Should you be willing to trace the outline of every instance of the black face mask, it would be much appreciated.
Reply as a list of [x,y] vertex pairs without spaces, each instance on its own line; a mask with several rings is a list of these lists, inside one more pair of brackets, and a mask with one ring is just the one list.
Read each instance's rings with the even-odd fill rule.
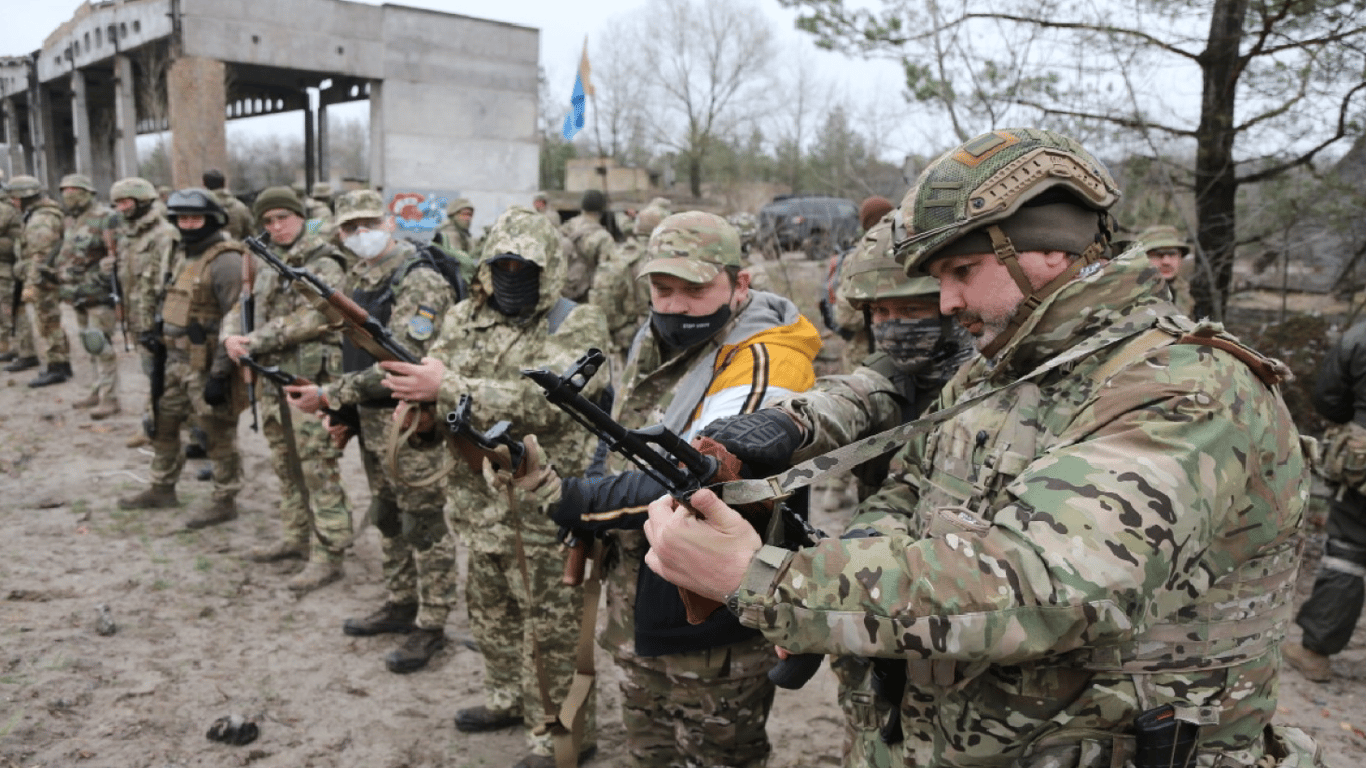
[[209,238],[219,231],[223,225],[217,222],[214,218],[205,216],[205,221],[203,226],[197,229],[190,230],[180,228],[178,224],[176,225],[182,242],[188,245],[198,243]]
[[521,269],[516,271],[501,269],[495,265],[490,268],[493,285],[493,295],[490,299],[491,305],[498,311],[510,317],[515,317],[529,313],[539,302],[540,266],[524,261]]
[[651,324],[662,341],[668,347],[675,350],[685,349],[710,339],[730,320],[732,311],[728,302],[709,316],[691,316],[684,314],[666,314],[651,310]]

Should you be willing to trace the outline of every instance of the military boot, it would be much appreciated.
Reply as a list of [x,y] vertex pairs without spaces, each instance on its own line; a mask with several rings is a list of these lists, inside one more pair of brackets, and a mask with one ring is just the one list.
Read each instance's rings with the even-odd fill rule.
[[102,400],[99,405],[91,411],[90,416],[91,420],[98,421],[103,420],[121,413],[121,407],[119,401],[114,398],[108,398]]
[[35,356],[18,357],[2,370],[13,373],[33,369],[39,367],[40,363],[39,359]]
[[469,733],[493,731],[521,725],[524,721],[521,712],[513,710],[504,710],[492,709],[483,705],[458,710],[455,719],[455,726],[458,731]]
[[1283,643],[1282,648],[1283,659],[1302,674],[1306,679],[1316,682],[1327,682],[1334,679],[1334,673],[1331,667],[1330,657],[1305,648],[1301,643]]
[[125,447],[134,449],[149,445],[151,442],[151,438],[141,431],[138,431],[125,442]]
[[417,604],[398,604],[386,602],[380,609],[362,619],[346,619],[343,624],[343,634],[354,636],[368,636],[386,633],[408,633],[415,629],[415,621],[418,610]]
[[236,519],[238,515],[234,499],[215,499],[207,505],[200,508],[186,520],[185,525],[187,529],[200,529],[230,521]]
[[28,386],[32,388],[42,387],[65,382],[74,376],[69,362],[49,363],[47,370],[34,379],[28,382]]
[[[533,753],[522,758],[513,768],[555,768],[558,764],[554,756],[537,755]],[[577,760],[577,765],[582,765],[597,754],[597,745],[588,745],[581,748]]]
[[297,594],[304,594],[320,588],[339,580],[343,575],[343,568],[341,563],[329,562],[309,562],[305,568],[286,582],[286,587]]
[[8,350],[0,353],[0,362],[11,362],[18,358],[18,353],[12,350]]
[[307,553],[307,543],[282,539],[270,545],[254,547],[243,557],[247,560],[259,563],[267,563],[276,562],[288,559],[303,559]]
[[140,493],[133,496],[119,499],[118,506],[122,509],[150,509],[176,507],[178,503],[174,485],[153,485]]
[[385,659],[386,666],[392,673],[403,674],[424,668],[437,651],[444,647],[446,639],[442,628],[433,629],[415,628],[401,646],[387,655]]
[[93,393],[83,398],[76,400],[71,403],[72,408],[78,410],[83,409],[92,408],[100,404],[100,400],[97,394]]

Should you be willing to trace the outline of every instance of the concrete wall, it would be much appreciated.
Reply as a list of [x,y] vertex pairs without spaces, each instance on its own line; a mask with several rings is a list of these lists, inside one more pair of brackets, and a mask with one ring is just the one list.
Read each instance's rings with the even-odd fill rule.
[[38,76],[40,81],[47,82],[69,75],[72,69],[111,59],[116,54],[168,36],[172,34],[171,0],[109,0],[98,5],[83,2],[70,20],[60,26],[45,40],[38,59]]
[[237,63],[255,64],[320,73],[336,73],[377,79],[384,77],[384,7],[331,0],[181,0],[184,54]]

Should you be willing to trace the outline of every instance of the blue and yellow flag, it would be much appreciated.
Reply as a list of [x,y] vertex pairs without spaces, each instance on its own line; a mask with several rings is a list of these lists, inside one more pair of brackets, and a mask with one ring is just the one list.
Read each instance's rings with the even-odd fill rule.
[[591,81],[591,69],[587,55],[587,39],[585,39],[582,55],[571,98],[572,112],[565,117],[562,129],[562,134],[567,141],[572,141],[575,136],[585,126],[586,97],[594,95],[595,91]]

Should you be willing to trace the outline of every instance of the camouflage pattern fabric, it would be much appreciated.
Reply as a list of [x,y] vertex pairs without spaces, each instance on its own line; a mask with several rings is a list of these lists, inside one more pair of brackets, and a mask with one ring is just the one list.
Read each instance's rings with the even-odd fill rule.
[[225,189],[212,190],[213,197],[222,205],[229,219],[225,230],[233,240],[242,240],[249,236],[256,234],[255,219],[250,210],[244,203]]
[[79,210],[72,210],[64,225],[62,248],[57,261],[61,286],[61,297],[78,309],[98,304],[113,305],[109,275],[100,268],[100,263],[109,253],[109,247],[114,244],[114,236],[121,222],[121,215],[96,200]]
[[729,766],[737,768],[758,768],[765,765],[770,748],[764,729],[776,692],[766,673],[778,662],[773,647],[761,637],[746,641],[690,654],[637,658],[621,684],[623,725],[629,735],[627,747],[633,766],[640,768],[674,768],[678,766]]
[[641,278],[639,270],[646,257],[646,238],[631,235],[617,248],[606,262],[599,265],[588,294],[588,302],[602,310],[608,321],[612,344],[609,351],[614,354],[614,368],[618,371],[637,329],[648,319],[650,310],[650,288],[648,280]]
[[450,250],[470,254],[474,254],[476,244],[468,228],[452,215],[438,228],[437,233],[441,235]]
[[[1010,381],[1086,341],[1114,343],[1071,368],[983,401],[909,444],[895,457],[887,484],[860,507],[853,524],[882,532],[875,538],[825,541],[796,553],[763,550],[752,564],[740,594],[742,620],[787,649],[905,658],[910,681],[901,705],[907,765],[1107,766],[1132,756],[1131,722],[1141,710],[1171,702],[1181,717],[1203,724],[1197,764],[1253,765],[1262,755],[1264,730],[1275,713],[1280,654],[1297,560],[1296,538],[1308,492],[1305,460],[1296,430],[1280,396],[1235,355],[1207,345],[1168,343],[1197,326],[1175,313],[1142,251],[1134,250],[1088,273],[1049,297],[996,358],[968,365],[943,391],[943,406]],[[1140,348],[1130,360],[1122,352],[1157,324],[1170,341]],[[1286,374],[1284,367],[1261,358],[1257,365]]]
[[75,309],[78,329],[82,332],[93,329],[103,334],[106,341],[101,352],[90,355],[92,361],[93,377],[90,394],[103,401],[117,400],[119,385],[117,354],[114,339],[119,337],[118,324],[113,306],[101,305],[93,305],[86,308]]
[[0,199],[0,351],[8,351],[12,348],[21,357],[35,356],[32,331],[26,313],[21,310],[16,317],[12,300],[15,290],[17,247],[22,234],[23,221],[19,210],[6,199]]
[[[564,371],[589,348],[607,345],[606,322],[600,310],[590,305],[575,306],[551,335],[547,315],[560,298],[567,268],[557,234],[543,216],[527,208],[511,207],[498,218],[486,238],[488,254],[514,253],[540,267],[539,299],[528,319],[509,318],[488,302],[493,290],[492,269],[487,259],[480,263],[471,297],[451,308],[430,354],[444,362],[448,370],[441,383],[437,412],[440,416],[454,409],[462,395],[472,395],[472,425],[482,432],[501,420],[509,420],[513,435],[536,434],[543,449],[561,473],[581,475],[588,467],[595,441],[590,434],[559,409],[548,405],[540,388],[520,374],[525,367]],[[471,549],[467,586],[471,626],[484,651],[486,705],[521,710],[529,729],[540,723],[533,717],[540,707],[537,679],[529,673],[530,636],[542,639],[542,660],[556,695],[561,697],[571,680],[581,612],[581,595],[559,585],[562,561],[557,544],[557,527],[543,511],[516,496],[511,506],[506,494],[493,492],[481,475],[459,461],[449,483],[448,510],[452,526]],[[523,586],[514,555],[518,535],[532,566],[530,589]],[[593,398],[608,383],[603,375],[592,380],[583,394]],[[528,736],[532,751],[550,754],[548,741]],[[583,744],[594,744],[596,723],[591,721]],[[591,713],[596,705],[592,696],[584,707]],[[511,647],[488,652],[501,643]]]
[[[566,298],[582,302],[587,300],[594,276],[600,264],[608,262],[616,245],[611,235],[602,224],[598,216],[605,214],[582,213],[563,224],[561,230],[573,246],[573,252],[567,256],[567,271],[563,293]],[[497,251],[487,251],[491,255],[497,255]]]
[[204,401],[203,394],[208,372],[191,366],[188,345],[182,337],[179,341],[169,339],[165,379],[165,391],[158,405],[158,415],[151,447],[154,453],[150,470],[150,481],[153,486],[174,486],[180,476],[185,460],[180,437],[182,429],[192,420],[206,433],[208,440],[208,457],[212,464],[212,496],[215,501],[232,501],[241,489],[241,460],[237,445],[237,407],[231,402],[218,406],[211,406]]
[[137,219],[124,220],[118,232],[116,247],[118,253],[120,284],[125,293],[124,313],[128,321],[130,337],[152,327],[156,309],[156,299],[161,289],[165,274],[169,271],[179,238],[178,230],[154,210]]
[[70,363],[69,343],[61,324],[58,284],[59,280],[55,256],[60,251],[64,226],[61,209],[47,197],[40,197],[34,203],[26,205],[23,212],[23,230],[17,247],[26,291],[32,289],[35,298],[28,302],[32,310],[33,338],[36,345],[43,353],[45,365],[50,366],[55,363]]
[[1192,294],[1189,280],[1179,274],[1175,278],[1167,282],[1169,288],[1172,294],[1172,302],[1181,313],[1189,317],[1194,317],[1195,309],[1195,302]]
[[[423,629],[443,629],[457,595],[458,571],[456,567],[457,542],[443,515],[444,494],[439,484],[422,488],[414,488],[399,482],[389,473],[385,450],[393,423],[391,409],[360,406],[362,460],[372,493],[372,504],[382,511],[374,520],[381,533],[382,569],[390,603],[419,606],[415,624]],[[397,467],[400,476],[415,479],[427,477],[440,468],[446,459],[445,451],[439,446],[420,449],[405,445],[398,450]]]
[[903,764],[901,744],[889,745],[882,739],[881,730],[895,711],[895,707],[875,694],[872,679],[873,669],[872,660],[853,656],[836,656],[829,659],[830,666],[838,681],[837,702],[845,717],[845,732],[843,750],[845,768],[897,768]]

